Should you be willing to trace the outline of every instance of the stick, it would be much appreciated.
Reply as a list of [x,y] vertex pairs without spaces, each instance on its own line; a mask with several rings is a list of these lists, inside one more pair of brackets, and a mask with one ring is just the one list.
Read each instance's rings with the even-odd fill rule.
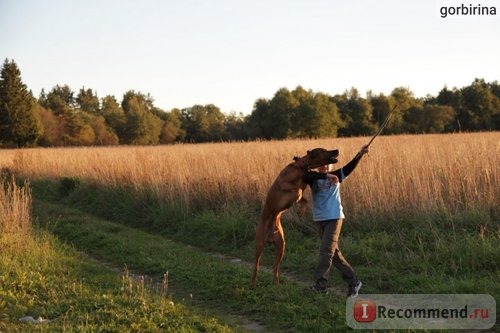
[[367,145],[368,148],[374,140],[382,131],[388,123],[394,112],[398,106],[397,103],[390,112],[382,124],[377,132],[371,139]]
[[[387,116],[386,118],[375,135],[374,135],[366,146],[367,147],[369,147],[374,140],[382,131],[385,128],[395,111],[398,106],[397,104],[396,104]],[[357,156],[361,153],[359,152],[358,152]]]

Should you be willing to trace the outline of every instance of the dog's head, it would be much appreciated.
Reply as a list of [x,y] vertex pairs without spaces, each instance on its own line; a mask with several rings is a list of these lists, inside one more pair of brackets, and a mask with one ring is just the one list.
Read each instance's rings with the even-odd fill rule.
[[327,150],[323,148],[314,148],[316,149],[309,150],[305,156],[301,157],[293,157],[296,162],[300,161],[304,165],[311,169],[324,165],[337,163],[338,161],[337,159],[339,155],[339,149],[331,150]]

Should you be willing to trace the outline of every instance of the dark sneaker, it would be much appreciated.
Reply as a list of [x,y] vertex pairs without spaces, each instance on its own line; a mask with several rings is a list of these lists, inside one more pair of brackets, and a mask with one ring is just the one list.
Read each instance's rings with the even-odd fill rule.
[[316,284],[313,285],[308,288],[315,293],[328,294],[328,290],[324,287],[322,287]]
[[358,281],[349,287],[349,290],[347,296],[348,297],[354,298],[358,296],[358,293],[362,286],[362,282],[358,280]]

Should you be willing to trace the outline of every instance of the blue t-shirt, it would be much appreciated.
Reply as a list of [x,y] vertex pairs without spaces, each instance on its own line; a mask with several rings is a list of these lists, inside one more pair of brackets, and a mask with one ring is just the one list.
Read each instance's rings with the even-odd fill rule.
[[304,181],[310,186],[312,191],[313,211],[313,220],[317,222],[328,220],[345,218],[341,202],[340,189],[340,185],[356,167],[362,156],[362,154],[357,154],[350,162],[343,167],[329,173],[336,175],[340,181],[337,185],[327,179],[327,175],[322,173],[311,171],[306,172],[304,176]]
[[[340,183],[334,184],[328,179],[318,179],[313,182],[311,189],[312,189],[313,217],[313,221],[322,221],[334,219],[341,219],[345,218],[341,201],[340,190]],[[347,177],[343,177],[338,179],[342,181]]]

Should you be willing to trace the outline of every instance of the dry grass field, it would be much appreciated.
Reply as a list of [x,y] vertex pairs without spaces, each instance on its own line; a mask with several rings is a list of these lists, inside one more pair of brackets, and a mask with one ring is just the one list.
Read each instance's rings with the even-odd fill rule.
[[[264,142],[193,144],[183,144],[168,146],[136,147],[73,148],[5,150],[0,153],[0,167],[8,168],[20,175],[30,178],[76,177],[96,184],[108,186],[127,185],[139,190],[147,189],[163,200],[176,200],[187,206],[198,204],[220,206],[229,203],[245,203],[262,201],[269,186],[280,170],[291,161],[294,155],[303,155],[308,149],[319,147],[340,149],[341,157],[336,166],[340,167],[349,161],[369,138],[336,138],[332,139],[276,141]],[[500,202],[500,132],[464,134],[381,136],[372,144],[369,156],[365,157],[357,169],[343,186],[343,201],[350,215],[364,214],[389,216],[396,212],[416,210],[422,212],[437,210],[452,213],[466,209],[476,209],[484,211],[495,211]]]
[[28,182],[25,182],[24,186],[18,186],[13,180],[0,178],[0,233],[18,233],[16,232],[26,233],[30,230],[31,220],[31,190]]

